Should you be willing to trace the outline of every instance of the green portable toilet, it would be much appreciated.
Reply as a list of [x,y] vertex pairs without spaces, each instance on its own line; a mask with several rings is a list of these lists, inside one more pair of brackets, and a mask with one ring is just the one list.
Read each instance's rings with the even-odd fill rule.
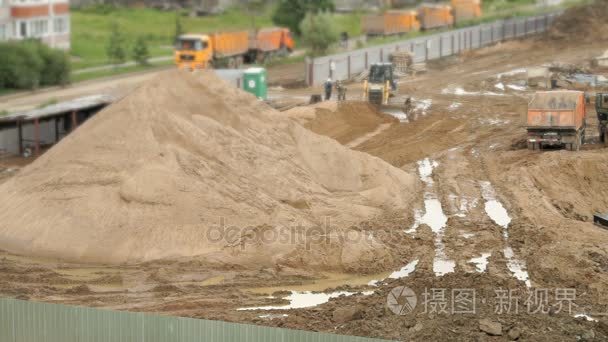
[[250,68],[245,70],[243,78],[243,89],[248,92],[253,94],[258,98],[264,100],[267,98],[267,83],[266,70],[263,68]]

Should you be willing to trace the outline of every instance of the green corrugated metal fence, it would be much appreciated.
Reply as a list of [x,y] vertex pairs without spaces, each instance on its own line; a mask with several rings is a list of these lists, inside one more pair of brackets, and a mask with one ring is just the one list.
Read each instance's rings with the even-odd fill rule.
[[106,310],[92,308],[33,302],[10,299],[0,299],[0,342],[171,342],[175,341],[184,342],[277,342],[281,341],[296,342],[382,342],[383,340],[312,332],[215,321]]

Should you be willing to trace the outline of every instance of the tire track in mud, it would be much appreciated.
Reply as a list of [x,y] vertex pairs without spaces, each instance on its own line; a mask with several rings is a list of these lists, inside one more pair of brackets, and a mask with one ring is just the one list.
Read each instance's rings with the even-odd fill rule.
[[422,269],[431,269],[436,277],[451,273],[489,272],[501,278],[513,277],[531,286],[524,261],[520,260],[509,243],[508,228],[511,218],[491,183],[478,151],[481,147],[463,146],[454,148],[422,160],[417,163],[421,181],[425,183],[425,192],[413,211],[414,225],[405,232],[416,238],[422,238],[419,234],[425,234],[419,230],[422,226],[429,227],[434,234],[433,240],[435,249],[426,253],[433,253],[434,257],[428,255],[419,257],[423,262],[432,260],[432,265],[427,265]]

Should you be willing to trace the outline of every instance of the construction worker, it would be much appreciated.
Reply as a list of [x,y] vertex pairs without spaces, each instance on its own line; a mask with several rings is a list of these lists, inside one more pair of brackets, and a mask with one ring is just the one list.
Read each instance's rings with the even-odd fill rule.
[[325,89],[325,100],[330,100],[331,98],[332,91],[333,85],[331,78],[328,78],[324,85]]
[[346,93],[347,89],[343,84],[341,81],[337,81],[336,84],[336,89],[338,93],[338,101],[345,101],[346,97]]
[[404,112],[408,115],[409,115],[412,109],[412,104],[411,97],[408,97],[405,102],[404,105]]

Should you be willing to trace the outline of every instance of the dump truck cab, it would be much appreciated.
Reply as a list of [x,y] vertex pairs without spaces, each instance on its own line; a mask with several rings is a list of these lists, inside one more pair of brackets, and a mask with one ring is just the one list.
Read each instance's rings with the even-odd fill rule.
[[175,62],[179,69],[186,69],[190,70],[207,68],[213,58],[213,51],[210,38],[208,35],[186,34],[178,37],[175,48]]
[[607,128],[608,126],[608,93],[598,93],[596,96],[595,107],[597,115],[598,121],[598,125],[600,141],[604,143],[604,144],[608,144]]
[[394,66],[390,63],[376,63],[371,65],[368,78],[365,82],[364,87],[365,95],[369,102],[376,105],[388,104],[389,97],[395,93],[397,89],[397,84],[394,75]]

